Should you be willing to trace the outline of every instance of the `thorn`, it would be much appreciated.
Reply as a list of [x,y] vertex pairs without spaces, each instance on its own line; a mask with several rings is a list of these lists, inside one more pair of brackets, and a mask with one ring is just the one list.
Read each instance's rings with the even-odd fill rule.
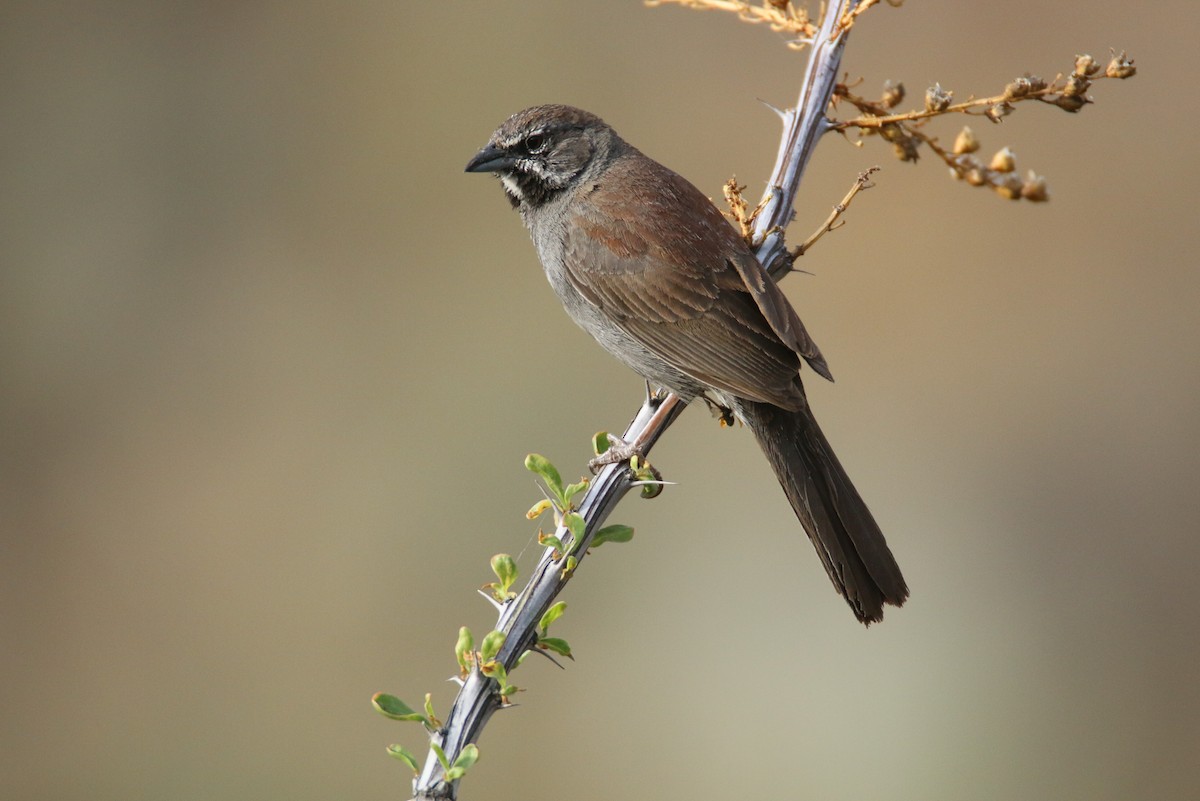
[[461,677],[457,676],[453,676],[446,680],[450,682],[456,683],[460,688],[465,686],[465,683]]
[[502,612],[505,607],[489,594],[480,589],[476,591],[496,608],[497,612]]
[[547,651],[543,649],[535,647],[536,648],[530,649],[535,653],[539,654],[550,660],[554,664],[561,669],[565,671],[565,667],[560,663]]
[[793,114],[793,110],[784,110],[777,107],[762,98],[757,98],[759,102],[778,115],[785,124],[789,122],[789,118]]

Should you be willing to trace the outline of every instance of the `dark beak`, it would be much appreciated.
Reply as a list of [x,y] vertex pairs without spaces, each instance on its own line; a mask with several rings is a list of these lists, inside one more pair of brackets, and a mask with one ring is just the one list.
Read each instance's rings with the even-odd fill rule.
[[515,166],[516,158],[493,145],[489,144],[472,158],[466,166],[465,172],[499,172],[511,169]]

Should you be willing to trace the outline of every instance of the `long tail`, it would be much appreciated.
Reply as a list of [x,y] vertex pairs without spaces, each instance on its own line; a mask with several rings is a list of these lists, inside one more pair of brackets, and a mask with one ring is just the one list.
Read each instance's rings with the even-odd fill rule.
[[740,412],[771,464],[793,508],[814,546],[838,592],[845,598],[859,620],[867,625],[882,620],[884,603],[900,606],[908,596],[908,589],[884,536],[844,470],[808,408],[791,412],[766,403],[743,401]]

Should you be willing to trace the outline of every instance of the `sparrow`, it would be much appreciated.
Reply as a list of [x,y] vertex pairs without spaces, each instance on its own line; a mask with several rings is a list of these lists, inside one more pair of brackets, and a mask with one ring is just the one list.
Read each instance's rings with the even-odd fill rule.
[[507,197],[529,231],[550,284],[569,316],[606,350],[646,380],[691,401],[700,397],[741,421],[753,433],[838,592],[864,625],[882,620],[884,604],[901,606],[909,591],[882,532],[813,417],[800,376],[802,362],[826,379],[833,380],[825,360],[782,291],[761,265],[748,244],[704,194],[684,178],[632,147],[598,116],[567,105],[543,105],[522,110],[505,121],[466,166],[467,172],[496,174]]

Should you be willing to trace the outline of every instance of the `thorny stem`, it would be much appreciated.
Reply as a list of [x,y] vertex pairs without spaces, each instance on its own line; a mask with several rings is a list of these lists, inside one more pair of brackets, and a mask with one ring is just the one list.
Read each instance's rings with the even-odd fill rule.
[[[786,124],[775,165],[754,231],[758,257],[776,278],[785,275],[792,262],[782,233],[793,216],[793,199],[819,136],[830,129],[824,113],[829,104],[848,31],[843,25],[859,0],[830,0],[809,54],[808,67],[796,108],[779,112]],[[522,653],[535,645],[537,624],[574,572],[564,575],[562,562],[554,561],[551,549],[545,551],[526,587],[501,612],[497,628],[508,635],[497,658],[510,671]],[[432,735],[452,765],[467,744],[477,741],[487,721],[502,705],[495,681],[484,676],[475,665],[464,682],[443,727]],[[556,534],[581,563],[593,534],[634,484],[632,473],[625,464],[606,466],[591,483],[577,510],[586,522],[586,534],[577,548],[570,544],[570,532],[560,527]],[[662,398],[649,396],[621,438],[645,455],[687,404],[672,393]],[[456,799],[458,781],[447,781],[444,769],[432,748],[421,774],[413,781],[416,801]]]
[[820,136],[832,128],[825,114],[836,83],[842,54],[849,31],[845,24],[857,5],[855,0],[829,3],[819,31],[812,41],[807,68],[795,108],[777,111],[783,120],[785,129],[761,210],[755,218],[752,242],[757,244],[756,255],[772,277],[779,279],[791,269],[792,258],[785,245],[784,232],[794,215],[793,203],[805,169]]

